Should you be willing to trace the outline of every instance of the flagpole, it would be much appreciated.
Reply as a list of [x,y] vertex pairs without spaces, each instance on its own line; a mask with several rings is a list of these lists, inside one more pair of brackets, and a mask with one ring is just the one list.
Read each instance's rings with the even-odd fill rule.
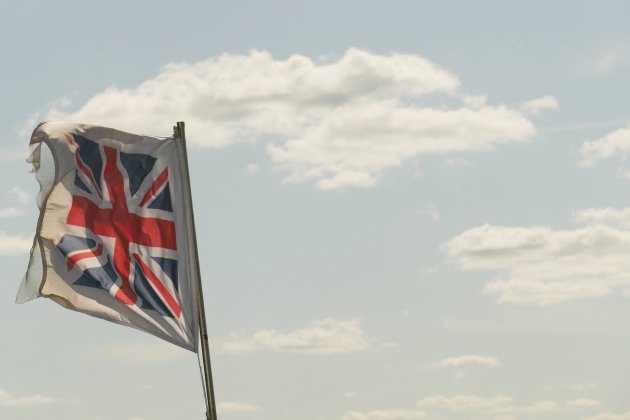
[[192,200],[186,143],[185,128],[184,122],[179,121],[174,128],[174,136],[180,140],[183,147],[183,158],[184,170],[185,176],[189,179],[186,183],[187,192],[190,199],[190,212],[189,216],[192,223],[193,228],[190,233],[194,244],[195,264],[197,287],[198,292],[197,294],[199,314],[198,312],[202,354],[207,408],[206,415],[207,420],[217,420],[216,408],[211,368],[209,347],[203,294],[200,271],[194,220],[194,214],[192,206]]

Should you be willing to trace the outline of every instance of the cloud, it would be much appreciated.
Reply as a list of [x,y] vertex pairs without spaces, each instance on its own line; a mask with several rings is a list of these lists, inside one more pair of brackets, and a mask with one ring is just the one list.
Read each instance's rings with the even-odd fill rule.
[[449,166],[454,167],[452,166],[469,167],[474,165],[469,161],[463,158],[459,157],[453,157],[455,158],[450,158],[445,160],[443,163],[444,166]]
[[521,109],[525,112],[534,115],[538,115],[541,111],[550,110],[554,110],[558,109],[559,105],[557,100],[552,96],[549,95],[527,101],[521,105]]
[[243,338],[238,334],[232,334],[230,338],[224,342],[222,350],[226,353],[237,354],[261,349],[265,349],[322,354],[337,354],[361,351],[368,347],[368,343],[364,333],[357,320],[344,321],[331,318],[327,318],[313,321],[309,327],[286,333],[282,333],[272,329],[265,329],[257,331],[250,338]]
[[366,412],[348,411],[339,420],[411,420],[422,419],[426,417],[426,413],[422,411],[401,410],[394,409],[390,410],[375,410]]
[[425,216],[426,216],[432,220],[432,221],[437,222],[440,220],[441,216],[439,211],[436,206],[432,203],[429,203],[426,207],[422,208],[419,209],[419,214]]
[[248,164],[246,168],[246,172],[250,174],[258,173],[260,169],[258,164]]
[[593,166],[601,160],[613,157],[628,157],[630,154],[630,127],[618,129],[603,137],[595,140],[585,142],[580,149],[580,153],[582,158],[581,165],[587,167]]
[[230,413],[249,413],[259,411],[260,407],[251,404],[234,402],[222,402],[217,405],[217,409],[219,412]]
[[56,399],[52,397],[36,394],[28,396],[21,397],[17,397],[1,389],[0,390],[0,406],[28,406],[41,405],[62,402],[62,400]]
[[9,190],[9,193],[15,197],[21,205],[22,204],[29,204],[31,201],[31,195],[26,191],[19,187],[14,187]]
[[560,405],[554,401],[546,400],[533,403],[529,405],[521,406],[514,405],[512,398],[504,395],[497,395],[489,397],[484,397],[476,395],[456,395],[452,396],[436,395],[421,399],[418,403],[419,407],[432,413],[436,410],[445,410],[450,412],[456,416],[460,415],[468,419],[472,415],[482,415],[486,418],[503,419],[512,419],[514,415],[538,415],[542,413],[550,413],[560,411]]
[[33,240],[31,236],[21,235],[14,235],[10,234],[0,231],[0,256],[5,256],[18,255],[26,253],[30,250],[33,243]]
[[0,209],[0,219],[5,218],[9,218],[18,217],[22,215],[23,211],[17,208],[13,207],[7,207],[9,208]]
[[616,209],[607,207],[605,208],[589,208],[578,212],[574,214],[574,220],[579,223],[596,223],[611,224],[626,228],[630,228],[630,206],[622,209]]
[[604,52],[599,55],[596,59],[592,61],[591,66],[592,71],[596,73],[604,73],[610,70],[619,64],[624,56],[625,55],[623,50],[619,48],[615,48]]
[[630,261],[627,256],[630,252],[630,231],[601,224],[591,224],[571,230],[555,230],[545,226],[523,227],[507,227],[484,225],[467,230],[447,242],[442,248],[465,270],[498,270],[504,274],[487,283],[484,289],[485,293],[498,296],[499,302],[545,306],[573,300],[605,296],[614,290],[630,286]]
[[491,397],[482,397],[474,395],[458,395],[452,396],[437,395],[424,398],[418,402],[418,406],[422,408],[437,408],[444,409],[455,412],[482,412],[491,413],[512,411],[512,398],[503,395],[499,395]]
[[613,414],[609,412],[607,412],[601,413],[593,417],[591,417],[587,420],[630,420],[630,411],[622,414]]
[[472,355],[464,355],[466,356],[450,357],[441,360],[434,365],[437,368],[444,368],[457,369],[469,367],[501,367],[501,362],[497,359],[492,357]]
[[589,407],[593,407],[601,405],[601,402],[596,400],[582,398],[566,401],[566,405],[572,407],[585,408]]
[[[130,131],[169,135],[165,121],[186,120],[190,144],[204,147],[222,147],[241,142],[266,141],[268,154],[276,170],[284,172],[284,182],[313,182],[319,189],[339,189],[347,187],[370,187],[376,185],[383,172],[423,155],[459,153],[492,149],[501,144],[525,141],[536,133],[534,125],[517,109],[504,105],[488,105],[484,96],[471,97],[460,94],[460,83],[457,77],[421,56],[410,54],[377,54],[352,47],[334,62],[316,61],[296,53],[284,60],[274,58],[266,51],[252,51],[247,55],[226,54],[200,62],[168,64],[153,78],[132,89],[126,89],[113,86],[97,94],[72,113],[54,105],[47,114],[48,120],[63,119],[113,126]],[[155,133],[156,127],[164,127],[164,132]]]

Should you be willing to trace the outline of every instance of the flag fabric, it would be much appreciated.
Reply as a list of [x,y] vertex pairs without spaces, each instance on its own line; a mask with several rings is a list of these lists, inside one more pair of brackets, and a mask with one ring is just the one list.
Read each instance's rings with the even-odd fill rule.
[[99,126],[48,122],[40,124],[34,132],[30,141],[32,152],[29,158],[41,187],[38,202],[41,211],[27,272],[18,293],[17,302],[21,303],[36,297],[46,297],[67,308],[144,331],[187,349],[196,352],[198,339],[197,264],[194,246],[191,199],[188,195],[188,174],[185,165],[185,150],[180,139],[141,136]]

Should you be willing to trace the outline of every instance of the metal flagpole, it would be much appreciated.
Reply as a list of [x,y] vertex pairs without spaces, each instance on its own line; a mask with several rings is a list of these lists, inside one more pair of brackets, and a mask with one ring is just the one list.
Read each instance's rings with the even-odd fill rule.
[[185,126],[184,122],[178,122],[174,129],[174,137],[180,139],[183,149],[183,159],[185,175],[188,179],[186,183],[187,192],[190,199],[190,212],[189,216],[193,227],[191,234],[194,245],[194,250],[196,263],[195,265],[196,273],[198,294],[197,292],[199,315],[198,313],[203,363],[207,410],[206,414],[207,420],[217,420],[215,399],[211,368],[205,311],[200,271],[194,220],[194,213],[192,207],[192,200],[186,143],[185,130]]

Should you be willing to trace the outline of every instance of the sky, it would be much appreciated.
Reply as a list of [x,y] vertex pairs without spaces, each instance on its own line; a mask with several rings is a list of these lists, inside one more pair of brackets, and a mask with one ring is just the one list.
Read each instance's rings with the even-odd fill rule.
[[0,4],[0,43],[4,57],[0,71],[0,261],[3,267],[0,285],[0,419],[129,420],[203,419],[205,410],[197,356],[147,334],[65,310],[45,298],[15,306],[15,294],[25,271],[37,219],[37,184],[25,161],[30,134],[40,120],[68,121],[105,125],[132,132],[169,136],[175,121],[186,121],[194,204],[219,419],[270,420],[561,419],[630,420],[630,369],[626,363],[630,340],[630,121],[628,92],[630,88],[630,3],[623,1],[289,1],[120,1],[98,2],[25,0]]

